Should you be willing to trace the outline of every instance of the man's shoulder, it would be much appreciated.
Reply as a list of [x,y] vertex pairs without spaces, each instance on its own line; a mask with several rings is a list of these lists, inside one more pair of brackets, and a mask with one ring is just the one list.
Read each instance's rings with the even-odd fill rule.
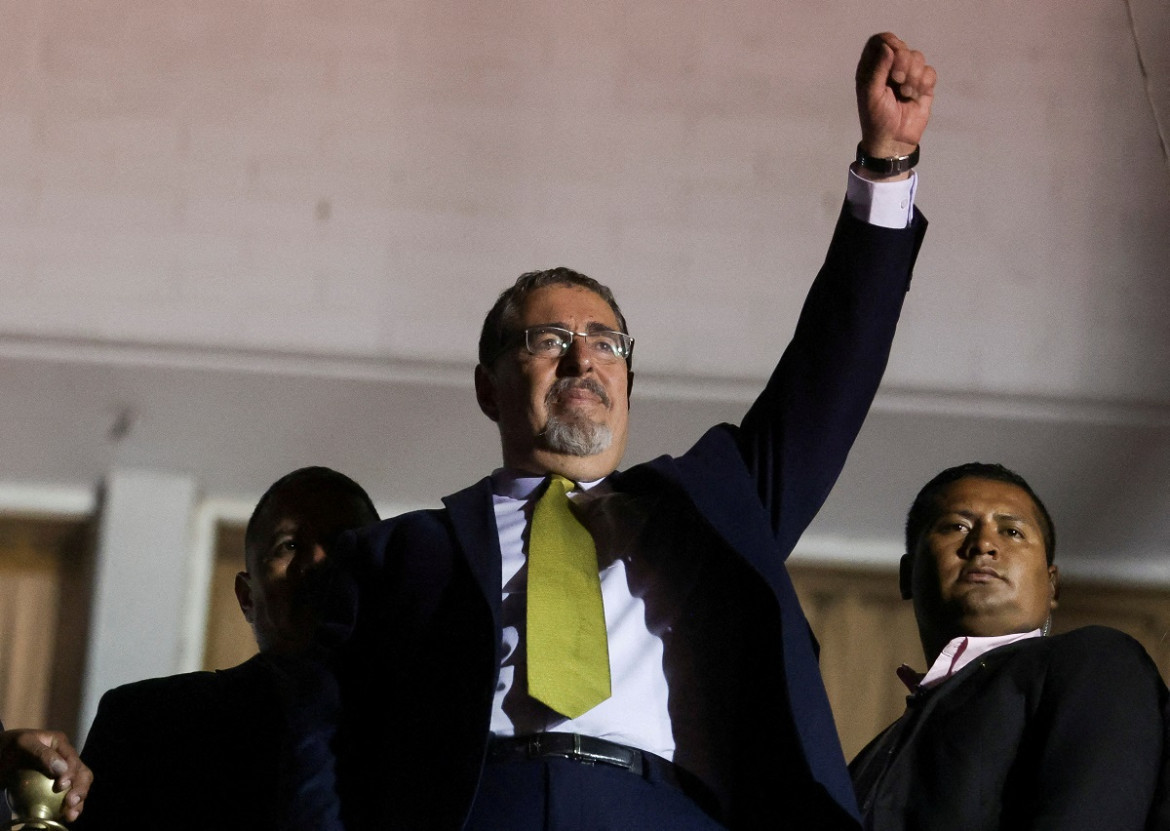
[[391,545],[400,545],[422,537],[437,537],[447,534],[450,527],[449,510],[445,507],[412,510],[389,517],[371,525],[353,532],[353,538],[359,548],[366,547],[374,549],[386,548]]
[[1039,657],[1090,655],[1102,651],[1118,651],[1131,654],[1144,654],[1144,648],[1132,636],[1111,627],[1099,625],[1088,625],[1057,634],[1040,637],[1030,637],[997,647],[987,654],[1000,659],[1014,658],[1023,659]]
[[1128,634],[1110,627],[1098,625],[1091,625],[1048,636],[1028,638],[997,647],[985,655],[983,661],[1031,663],[1074,662],[1090,659],[1097,661],[1106,656],[1112,656],[1124,661],[1131,660],[1136,657],[1148,657],[1142,645]]
[[1020,641],[992,651],[983,660],[991,666],[997,665],[1024,686],[1033,686],[1047,697],[1062,697],[1068,694],[1129,697],[1158,695],[1165,687],[1158,669],[1142,645],[1130,635],[1110,627],[1093,625],[1046,637]]
[[336,549],[343,559],[354,558],[365,567],[384,565],[387,559],[426,551],[431,557],[413,558],[412,566],[425,569],[436,564],[433,558],[446,562],[445,554],[450,555],[463,545],[495,535],[490,481],[486,478],[463,490],[443,498],[443,506],[412,510],[391,516],[376,523],[344,534]]
[[1107,626],[1093,625],[1079,628],[1045,639],[1053,663],[1092,662],[1095,673],[1102,674],[1141,671],[1158,675],[1157,670],[1145,648],[1135,638],[1124,632]]
[[1079,651],[1105,649],[1120,649],[1128,651],[1144,651],[1139,642],[1128,634],[1112,627],[1100,625],[1089,625],[1047,637],[1049,647],[1055,650],[1074,650]]
[[359,535],[365,536],[369,538],[389,536],[397,533],[432,529],[436,530],[449,525],[451,514],[471,508],[490,507],[491,501],[490,477],[486,477],[463,489],[443,497],[441,506],[413,509],[390,516],[359,531]]
[[101,698],[102,708],[121,707],[137,707],[147,702],[173,700],[177,696],[183,696],[203,690],[213,689],[218,683],[215,672],[207,671],[194,672],[151,678],[124,684],[110,689]]
[[207,752],[217,752],[227,737],[246,733],[256,737],[280,730],[275,691],[260,659],[254,659],[226,670],[193,672],[142,680],[113,688],[103,694],[82,755],[91,765],[121,758],[143,742],[149,744],[163,738],[169,743],[171,760],[190,754],[201,761]]
[[211,671],[204,670],[146,679],[121,685],[108,690],[102,697],[99,704],[99,717],[123,716],[141,721],[157,713],[163,713],[170,717],[191,706],[197,713],[204,712],[222,700],[234,705],[241,703],[244,690],[259,687],[258,680],[261,674],[259,658],[255,657],[244,663],[227,669]]
[[127,764],[125,757],[134,753],[136,747],[163,737],[172,744],[180,737],[203,733],[209,708],[205,705],[216,682],[214,672],[194,672],[142,680],[114,687],[102,695],[81,757],[93,768],[104,771],[112,764]]
[[662,455],[616,472],[610,477],[625,490],[650,489],[660,486],[663,480],[693,486],[706,486],[714,480],[713,489],[719,489],[723,479],[728,476],[748,477],[737,440],[740,427],[727,423],[719,423],[707,429],[689,449],[679,455]]

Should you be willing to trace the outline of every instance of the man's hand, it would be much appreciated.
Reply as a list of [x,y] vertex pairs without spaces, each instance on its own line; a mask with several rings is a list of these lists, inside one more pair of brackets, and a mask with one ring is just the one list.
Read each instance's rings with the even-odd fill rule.
[[896,36],[888,32],[872,36],[865,45],[856,72],[856,90],[862,134],[862,148],[868,156],[880,158],[909,155],[919,143],[929,118],[937,76],[935,70],[927,64],[922,53],[912,50]]
[[68,791],[65,798],[63,819],[70,822],[75,821],[81,812],[93,778],[92,773],[64,734],[56,731],[25,729],[17,729],[0,732],[0,785],[5,785],[15,770],[25,768],[35,769],[54,779],[54,792]]

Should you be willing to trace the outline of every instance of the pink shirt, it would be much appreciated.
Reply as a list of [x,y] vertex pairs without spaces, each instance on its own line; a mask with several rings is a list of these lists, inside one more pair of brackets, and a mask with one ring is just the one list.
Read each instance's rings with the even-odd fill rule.
[[996,648],[1022,640],[1042,636],[1042,631],[1037,629],[1029,632],[990,637],[964,636],[952,639],[943,649],[933,664],[925,674],[920,674],[905,664],[898,668],[897,673],[902,682],[913,692],[918,689],[928,689],[934,687],[986,653]]

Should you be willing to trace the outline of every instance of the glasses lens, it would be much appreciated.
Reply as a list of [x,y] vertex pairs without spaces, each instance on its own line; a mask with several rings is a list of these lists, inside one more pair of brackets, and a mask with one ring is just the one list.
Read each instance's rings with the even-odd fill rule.
[[555,327],[534,327],[525,330],[526,342],[527,349],[531,354],[543,357],[558,357],[566,351],[573,335],[569,331]]
[[588,339],[593,351],[599,359],[610,360],[627,357],[629,350],[629,338],[624,333],[609,331],[589,333]]

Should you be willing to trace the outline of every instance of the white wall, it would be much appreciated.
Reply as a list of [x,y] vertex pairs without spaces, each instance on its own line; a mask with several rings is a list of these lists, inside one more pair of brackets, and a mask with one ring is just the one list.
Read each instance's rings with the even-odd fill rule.
[[208,569],[194,556],[193,535],[197,498],[196,483],[188,477],[145,470],[121,469],[112,471],[104,483],[97,547],[97,563],[89,630],[90,641],[85,682],[83,686],[81,724],[90,724],[101,694],[109,688],[143,678],[171,674],[199,667],[184,666],[184,639],[193,635],[185,624],[190,600],[202,597],[205,607]]

